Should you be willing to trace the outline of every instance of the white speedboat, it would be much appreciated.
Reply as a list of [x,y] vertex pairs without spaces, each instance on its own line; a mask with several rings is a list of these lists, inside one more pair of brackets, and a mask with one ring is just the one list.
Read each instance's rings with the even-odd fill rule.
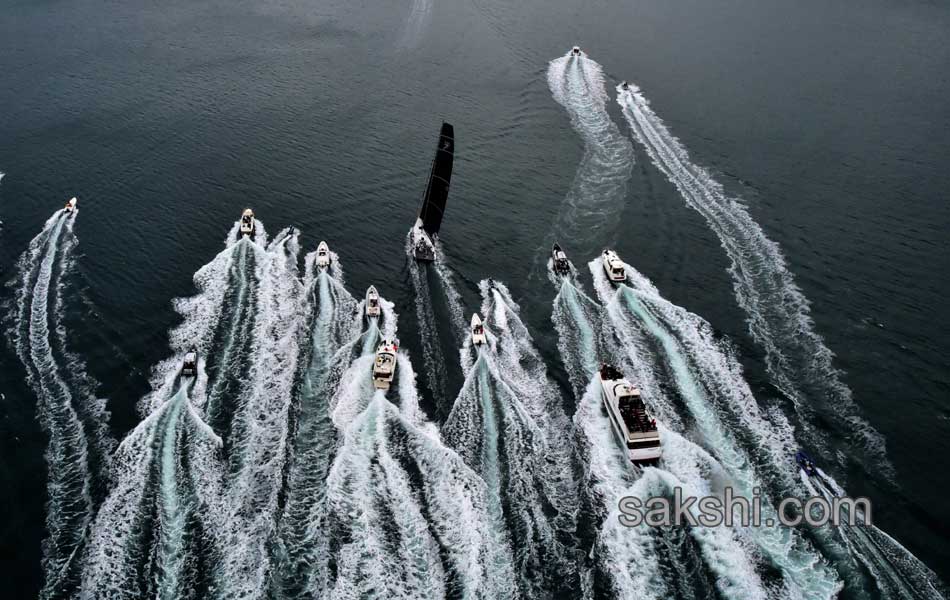
[[73,197],[65,204],[64,213],[72,213],[76,211],[77,207],[77,198]]
[[609,279],[614,282],[622,282],[626,279],[624,263],[614,251],[609,249],[604,249],[602,256],[602,261],[603,267]]
[[471,333],[473,345],[478,346],[487,343],[484,327],[478,313],[474,313],[471,320]]
[[253,211],[249,208],[246,208],[242,213],[240,221],[240,232],[242,235],[253,236],[255,232],[255,219]]
[[398,340],[386,338],[382,340],[377,349],[372,373],[373,377],[373,384],[376,389],[388,390],[394,378],[397,364]]
[[379,317],[381,313],[380,298],[375,286],[370,286],[367,290],[365,300],[366,317]]
[[187,377],[193,377],[197,375],[197,363],[198,357],[196,348],[192,347],[185,355],[182,365],[181,375]]
[[410,251],[417,261],[434,262],[436,250],[435,245],[441,225],[446,205],[450,184],[454,159],[454,129],[451,124],[443,122],[435,156],[433,160],[429,178],[418,216],[410,232]]
[[325,241],[321,241],[317,247],[316,256],[316,266],[321,269],[325,269],[329,267],[331,262],[331,257],[328,246]]
[[573,46],[571,51],[571,55],[574,56],[581,56],[581,50],[579,46]]
[[552,267],[555,273],[560,276],[567,276],[571,274],[571,266],[566,254],[556,242],[552,249]]
[[602,389],[603,401],[613,430],[619,442],[624,448],[629,459],[636,465],[648,465],[657,463],[663,454],[656,422],[647,411],[639,390],[630,384],[618,369],[605,363],[597,373]]

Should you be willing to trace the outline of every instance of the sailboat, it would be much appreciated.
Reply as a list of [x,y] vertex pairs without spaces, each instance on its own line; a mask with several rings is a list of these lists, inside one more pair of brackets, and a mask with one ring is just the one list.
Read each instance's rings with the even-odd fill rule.
[[417,260],[429,262],[435,260],[435,246],[444,213],[449,190],[454,156],[454,129],[451,124],[443,122],[438,143],[429,178],[418,217],[410,232],[411,252]]

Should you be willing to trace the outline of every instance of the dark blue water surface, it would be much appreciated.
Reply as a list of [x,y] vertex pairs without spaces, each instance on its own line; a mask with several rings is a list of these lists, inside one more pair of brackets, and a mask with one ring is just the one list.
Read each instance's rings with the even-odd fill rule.
[[[950,6],[927,1],[593,1],[403,0],[393,3],[285,0],[45,1],[6,0],[0,17],[0,273],[13,279],[18,258],[68,196],[80,197],[74,299],[67,320],[72,351],[84,359],[112,413],[111,430],[119,440],[139,421],[134,405],[146,393],[149,368],[168,355],[166,331],[178,321],[170,300],[193,293],[192,274],[222,249],[222,241],[244,206],[252,206],[271,233],[295,225],[308,252],[323,238],[341,256],[353,294],[374,283],[401,314],[401,335],[425,384],[403,243],[425,183],[439,125],[444,118],[456,127],[456,160],[442,240],[468,311],[478,307],[477,281],[489,276],[508,283],[554,379],[566,382],[550,320],[554,289],[539,272],[554,221],[582,157],[583,143],[547,86],[548,63],[578,43],[606,74],[609,112],[624,138],[631,139],[613,87],[623,79],[634,81],[692,158],[742,201],[770,239],[777,243],[810,306],[815,329],[832,353],[862,417],[883,436],[892,470],[852,447],[848,431],[820,420],[828,446],[809,448],[850,494],[872,497],[877,523],[945,580],[950,578],[950,380],[950,196]],[[622,257],[650,279],[667,299],[708,320],[737,350],[752,388],[764,406],[779,396],[733,291],[728,259],[715,235],[634,140],[634,163],[615,232],[600,240],[581,230],[565,247],[614,245]],[[42,585],[46,444],[22,364],[7,343],[2,351],[0,423],[0,554],[9,597],[34,597]],[[437,421],[448,412],[427,396],[423,404]],[[14,292],[6,287],[4,313],[13,310]],[[445,360],[456,366],[458,349],[448,345]],[[592,256],[573,256],[581,268]]]

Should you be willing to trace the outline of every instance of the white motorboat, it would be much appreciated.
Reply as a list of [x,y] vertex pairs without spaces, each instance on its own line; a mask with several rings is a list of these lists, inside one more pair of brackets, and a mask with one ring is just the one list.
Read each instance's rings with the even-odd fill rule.
[[77,207],[77,198],[73,197],[65,204],[64,213],[72,213],[76,211]]
[[626,278],[624,263],[614,251],[609,249],[604,249],[602,256],[602,261],[603,267],[609,279],[614,282],[623,282]]
[[471,320],[471,329],[472,345],[479,346],[485,344],[487,340],[484,327],[478,313],[474,313]]
[[240,223],[240,234],[249,236],[253,236],[255,232],[255,217],[253,212],[249,207],[242,212]]
[[657,463],[663,454],[656,422],[647,411],[639,390],[628,382],[617,368],[604,363],[597,374],[602,388],[603,400],[612,428],[619,442],[625,450],[629,459],[636,465],[648,465]]
[[187,377],[193,377],[197,375],[197,364],[198,356],[196,347],[192,347],[185,355],[182,365],[181,375]]
[[389,339],[387,338],[382,340],[377,349],[372,374],[375,389],[388,390],[394,378],[397,364],[398,339]]
[[579,46],[573,46],[571,51],[571,55],[574,56],[581,56],[582,52]]
[[375,286],[370,286],[367,290],[365,300],[366,317],[379,317],[381,313],[380,298]]
[[552,249],[552,266],[554,273],[560,276],[569,276],[571,273],[571,266],[566,254],[556,242]]
[[321,241],[317,247],[316,256],[316,266],[321,269],[325,269],[329,267],[331,262],[331,257],[327,243],[325,241]]

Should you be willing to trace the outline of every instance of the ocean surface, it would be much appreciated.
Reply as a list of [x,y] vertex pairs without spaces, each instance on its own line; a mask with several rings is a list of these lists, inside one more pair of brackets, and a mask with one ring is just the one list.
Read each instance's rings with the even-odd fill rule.
[[[0,269],[4,343],[0,349],[0,555],[7,597],[427,597],[940,598],[950,577],[950,196],[950,5],[927,1],[538,2],[404,0],[399,2],[7,0],[0,15]],[[675,486],[716,494],[725,485],[764,489],[773,502],[788,494],[868,496],[876,529],[645,530],[616,525],[618,497],[664,495]],[[661,424],[667,462],[643,471],[629,469],[613,442],[590,377],[604,359],[622,365]],[[443,119],[455,125],[455,165],[438,262],[427,267],[408,261],[405,248]],[[396,333],[401,341],[397,380],[388,394],[374,393],[366,377],[377,340]],[[609,245],[627,262],[628,283],[611,287],[594,259]],[[576,272],[564,282],[550,275],[545,261],[555,239],[567,250]],[[233,224],[249,205],[268,235],[238,242]],[[199,346],[201,375],[190,385],[175,376],[186,348]],[[363,319],[359,303],[372,283],[387,302],[380,320]],[[484,316],[491,344],[477,351],[465,340],[473,311]],[[320,273],[307,256],[324,239],[336,255],[332,271]],[[791,458],[799,447],[813,456],[824,475],[806,478]],[[57,213],[72,195],[80,198],[77,215]]]

